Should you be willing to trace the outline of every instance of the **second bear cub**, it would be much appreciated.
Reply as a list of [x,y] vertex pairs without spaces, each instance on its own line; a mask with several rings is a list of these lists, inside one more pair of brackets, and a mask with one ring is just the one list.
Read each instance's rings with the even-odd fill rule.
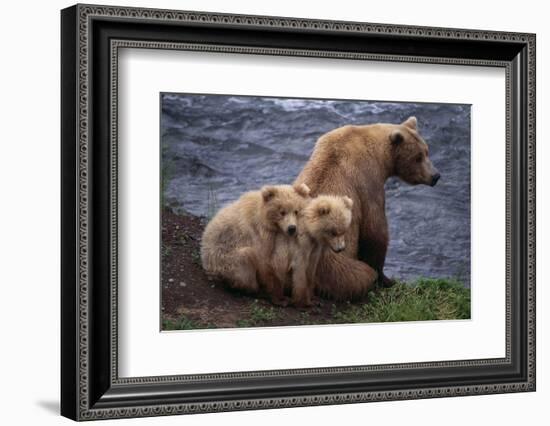
[[292,305],[299,307],[312,306],[316,282],[315,277],[318,264],[325,250],[331,250],[335,252],[341,252],[346,246],[345,235],[351,223],[353,200],[346,196],[321,195],[311,199],[301,211],[298,220],[298,227],[299,231],[296,239],[288,239],[278,238],[275,245],[275,253],[273,259],[275,272],[279,279],[291,286],[292,294]]
[[292,283],[292,303],[296,306],[311,306],[314,293],[317,267],[324,251],[330,249],[335,252],[342,252],[346,247],[345,235],[351,225],[353,200],[346,196],[320,195],[309,202],[302,212],[302,216],[299,221],[302,232],[298,237],[298,243],[299,249],[298,256],[294,259]]

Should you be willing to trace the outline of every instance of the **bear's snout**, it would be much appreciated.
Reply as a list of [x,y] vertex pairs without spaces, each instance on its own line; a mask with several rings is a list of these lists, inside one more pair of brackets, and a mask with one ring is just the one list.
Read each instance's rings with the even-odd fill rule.
[[430,184],[432,187],[436,185],[441,176],[438,172],[433,175],[432,176],[431,184]]
[[337,253],[339,253],[345,250],[346,246],[345,241],[343,237],[337,239],[332,241],[330,245],[332,250]]
[[291,236],[295,235],[296,231],[296,226],[294,225],[289,225],[287,229],[288,234]]

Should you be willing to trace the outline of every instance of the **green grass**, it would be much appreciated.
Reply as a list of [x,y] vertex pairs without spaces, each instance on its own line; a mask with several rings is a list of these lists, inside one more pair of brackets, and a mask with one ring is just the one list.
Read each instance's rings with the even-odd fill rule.
[[236,321],[236,327],[245,327],[265,326],[280,318],[277,312],[273,307],[266,307],[260,306],[255,300],[251,307],[250,312],[248,318],[240,319]]
[[[276,321],[279,317],[276,311],[273,307],[265,307],[261,306],[254,300],[250,309],[249,316],[246,318],[240,319],[236,321],[236,327],[252,327],[269,325],[271,322]],[[176,320],[166,319],[162,320],[162,330],[166,331],[177,330],[186,330],[212,328],[217,328],[215,324],[206,324],[190,319],[185,316],[183,316]]]
[[191,252],[191,256],[192,260],[196,265],[200,266],[202,265],[200,251],[196,249],[193,249]]
[[[385,289],[378,289],[369,293],[368,303],[357,303],[335,304],[323,314],[316,308],[299,312],[290,324],[287,319],[286,325],[338,324],[384,322],[470,319],[470,289],[464,287],[462,283],[453,279],[433,279],[423,278],[411,283],[398,282],[393,287]],[[261,304],[256,300],[251,299],[250,306],[242,317],[236,320],[235,326],[243,328],[279,325],[285,321],[285,315],[287,308],[268,306]],[[216,328],[215,324],[198,321],[183,316],[176,320],[163,320],[163,330],[182,330]],[[330,300],[325,302],[330,307]]]
[[164,319],[162,322],[162,330],[168,330],[166,331],[175,330],[190,330],[200,328],[205,328],[199,325],[195,321],[191,320],[184,316],[182,316],[179,320],[174,320]]
[[214,324],[203,324],[199,322],[190,319],[185,316],[183,316],[177,320],[163,319],[162,324],[162,331],[182,330],[205,329],[214,329],[218,327]]
[[251,308],[250,318],[252,322],[257,324],[262,323],[269,322],[277,319],[278,316],[273,307],[265,307],[259,306],[256,301]]
[[358,323],[433,320],[470,319],[470,290],[466,288],[458,281],[446,279],[428,279],[422,278],[412,284],[398,283],[391,288],[369,293],[369,303],[358,305],[350,305],[344,308],[333,309],[333,315],[334,323]]
[[167,258],[168,257],[172,255],[173,250],[171,246],[162,244],[162,251],[163,257]]

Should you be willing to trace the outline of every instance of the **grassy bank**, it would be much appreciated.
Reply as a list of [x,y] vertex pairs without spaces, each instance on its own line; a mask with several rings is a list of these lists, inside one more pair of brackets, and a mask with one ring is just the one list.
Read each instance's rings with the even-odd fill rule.
[[[470,290],[457,281],[441,279],[421,279],[412,284],[398,283],[390,289],[381,289],[370,292],[367,303],[340,303],[336,304],[329,301],[323,301],[321,305],[328,305],[300,311],[294,317],[293,323],[289,324],[285,319],[289,311],[294,309],[266,305],[264,301],[251,299],[249,308],[241,311],[239,317],[234,318],[233,327],[255,327],[289,325],[348,324],[355,323],[374,323],[410,321],[470,319]],[[175,319],[164,319],[163,324],[163,330],[184,330],[210,328],[218,328],[215,321],[207,323],[183,315]]]
[[421,279],[412,284],[398,283],[391,288],[369,293],[369,303],[357,305],[351,305],[346,308],[334,310],[334,323],[343,323],[395,322],[400,321],[439,320],[470,319],[470,290],[457,281],[442,279]]

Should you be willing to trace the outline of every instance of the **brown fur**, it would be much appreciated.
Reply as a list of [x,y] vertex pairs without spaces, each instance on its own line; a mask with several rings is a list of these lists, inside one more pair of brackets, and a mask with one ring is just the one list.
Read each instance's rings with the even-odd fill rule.
[[351,208],[354,202],[348,197],[344,197],[328,195],[321,195],[309,201],[300,213],[298,223],[299,233],[297,238],[286,238],[282,235],[277,235],[272,260],[273,270],[279,281],[284,282],[286,287],[291,291],[293,305],[299,307],[312,306],[316,280],[315,275],[319,260],[325,250],[342,251],[345,247],[345,234],[351,222]]
[[315,289],[317,269],[321,258],[325,252],[339,252],[345,249],[345,235],[351,223],[352,217],[351,211],[353,204],[352,198],[327,195],[320,195],[309,202],[300,216],[300,233],[298,237],[298,253],[293,260],[292,289],[292,303],[298,307],[311,306]]
[[336,299],[347,300],[363,296],[373,287],[379,273],[384,278],[383,269],[389,238],[385,207],[384,183],[391,176],[397,176],[411,184],[434,184],[434,177],[438,173],[429,160],[427,146],[417,131],[416,119],[412,117],[401,124],[379,124],[360,126],[345,126],[329,132],[319,138],[310,159],[296,180],[294,184],[307,184],[311,189],[312,196],[323,194],[345,195],[353,199],[352,222],[346,236],[346,250],[339,254],[328,251],[323,254],[317,269],[317,284],[321,293]]
[[277,280],[269,260],[273,253],[276,237],[296,238],[288,234],[292,227],[297,230],[298,221],[297,214],[308,198],[309,190],[306,185],[280,185],[263,187],[261,191],[246,192],[236,201],[221,209],[208,224],[203,234],[201,244],[201,258],[203,267],[210,276],[226,281],[231,287],[257,294],[262,289],[271,296],[273,302],[279,304],[284,303],[282,283]]

